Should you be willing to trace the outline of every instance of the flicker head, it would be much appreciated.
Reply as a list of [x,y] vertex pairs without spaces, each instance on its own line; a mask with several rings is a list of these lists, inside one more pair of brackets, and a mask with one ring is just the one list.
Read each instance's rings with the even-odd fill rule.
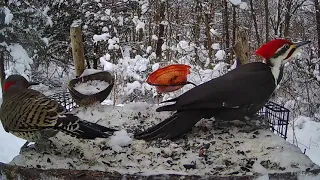
[[16,75],[10,75],[4,82],[4,88],[3,86],[4,91],[7,91],[10,87],[14,85],[22,88],[27,88],[32,85],[38,85],[39,83],[34,82],[30,82],[22,76],[20,75],[14,74]]

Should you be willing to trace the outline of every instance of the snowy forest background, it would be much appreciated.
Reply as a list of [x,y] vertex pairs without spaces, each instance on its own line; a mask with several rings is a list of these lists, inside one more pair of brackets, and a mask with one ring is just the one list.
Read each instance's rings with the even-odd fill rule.
[[[144,82],[148,75],[156,69],[169,64],[178,63],[188,64],[192,66],[189,81],[199,84],[227,72],[234,64],[235,59],[236,33],[243,32],[248,36],[249,50],[249,61],[262,61],[252,53],[264,42],[279,37],[289,39],[293,41],[306,40],[313,41],[298,56],[295,61],[286,65],[284,76],[280,86],[272,100],[291,110],[290,119],[294,119],[300,116],[306,116],[310,120],[320,122],[320,35],[320,8],[318,0],[241,0],[221,0],[217,1],[209,0],[98,0],[0,0],[0,68],[5,70],[6,75],[17,73],[27,76],[44,84],[43,90],[50,89],[54,92],[65,87],[68,80],[75,77],[70,40],[70,26],[75,23],[80,23],[82,28],[86,62],[87,68],[104,69],[112,72],[116,77],[116,83],[109,99],[113,104],[121,104],[134,101],[145,101],[155,103],[155,89]],[[188,85],[177,93],[181,93],[193,87]],[[175,95],[171,94],[165,95],[164,99]]]

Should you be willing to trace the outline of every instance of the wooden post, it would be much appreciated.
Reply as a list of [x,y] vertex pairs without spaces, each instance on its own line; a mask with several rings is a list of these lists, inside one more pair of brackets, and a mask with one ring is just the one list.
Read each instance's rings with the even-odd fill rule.
[[70,32],[72,48],[72,53],[75,66],[76,76],[80,76],[83,72],[85,68],[85,64],[84,49],[82,38],[82,36],[81,27],[77,26],[78,27],[71,27]]
[[245,31],[246,30],[243,30],[237,29],[235,41],[234,51],[237,57],[241,63],[241,64],[245,64],[248,63],[249,54],[250,52],[248,40],[248,37]]

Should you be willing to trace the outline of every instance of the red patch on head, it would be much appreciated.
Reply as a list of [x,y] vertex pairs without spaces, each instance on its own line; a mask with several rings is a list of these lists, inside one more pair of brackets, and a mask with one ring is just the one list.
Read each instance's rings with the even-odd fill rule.
[[15,83],[13,82],[9,82],[5,83],[3,88],[5,92],[6,91],[7,91],[9,87],[10,87]]
[[270,59],[276,52],[277,50],[285,44],[291,44],[293,43],[289,41],[284,39],[277,39],[270,41],[266,43],[261,46],[256,50],[255,54],[260,56],[266,59]]

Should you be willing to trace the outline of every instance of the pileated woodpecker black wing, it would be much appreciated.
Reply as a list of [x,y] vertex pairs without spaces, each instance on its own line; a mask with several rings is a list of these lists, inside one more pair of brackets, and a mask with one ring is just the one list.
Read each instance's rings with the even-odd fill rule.
[[202,84],[190,90],[176,98],[168,101],[169,102],[176,102],[176,103],[158,108],[157,111],[177,111],[176,113],[162,122],[152,127],[141,133],[134,135],[138,139],[152,140],[158,138],[165,138],[172,139],[180,136],[190,130],[197,122],[203,118],[209,118],[213,116],[217,116],[221,119],[226,119],[241,118],[246,115],[246,111],[253,105],[262,103],[267,101],[273,92],[276,86],[274,78],[270,68],[267,64],[256,62],[242,65],[224,75]]
[[274,78],[271,72],[270,67],[266,64],[257,62],[243,65],[229,72],[224,75],[217,78],[213,79],[194,88],[190,90],[178,97],[172,100],[167,101],[170,102],[175,101],[176,103],[172,105],[169,105],[158,108],[157,111],[167,111],[182,110],[199,109],[203,109],[210,108],[208,109],[223,107],[228,108],[232,108],[252,104],[258,103],[268,98],[272,93],[276,87]]

